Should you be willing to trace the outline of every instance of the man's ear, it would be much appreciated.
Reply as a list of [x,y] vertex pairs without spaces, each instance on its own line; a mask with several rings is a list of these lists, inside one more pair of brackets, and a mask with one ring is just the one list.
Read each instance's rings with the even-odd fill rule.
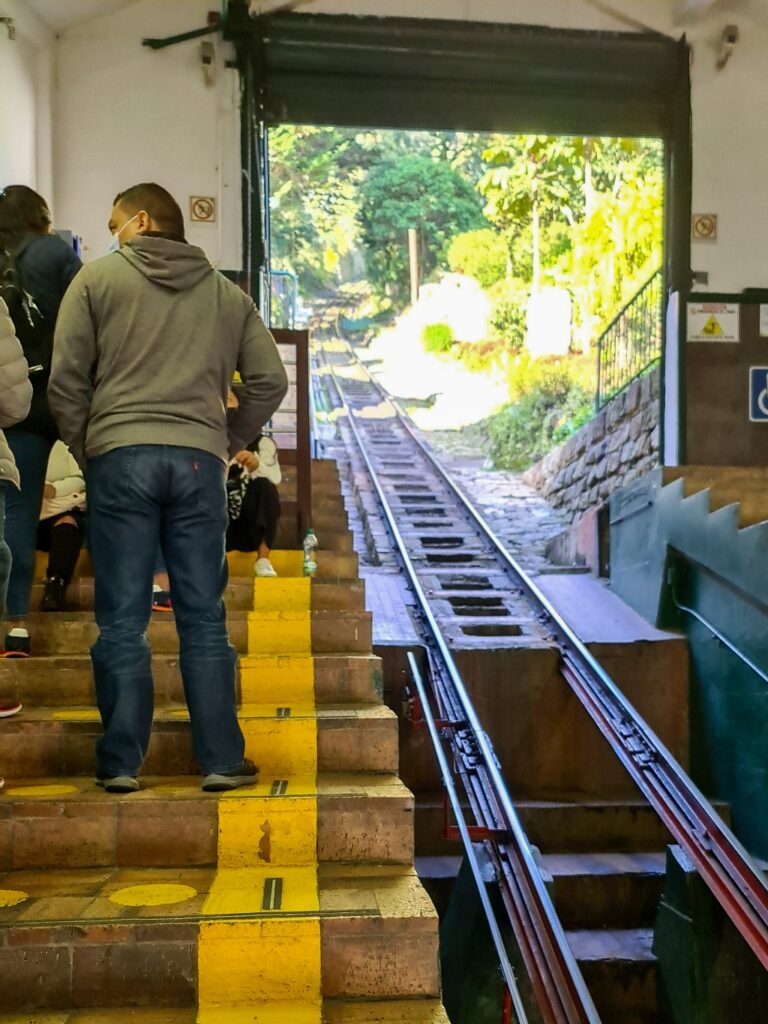
[[148,213],[145,210],[141,210],[137,216],[137,231],[142,234],[152,230],[154,231],[152,219]]

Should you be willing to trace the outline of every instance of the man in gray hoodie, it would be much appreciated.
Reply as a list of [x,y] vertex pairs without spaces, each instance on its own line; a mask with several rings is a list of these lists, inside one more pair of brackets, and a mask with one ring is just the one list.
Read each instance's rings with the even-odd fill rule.
[[[95,578],[95,616],[101,633],[91,652],[98,704],[105,732],[97,744],[97,783],[116,793],[139,789],[137,777],[149,744],[153,707],[151,656],[146,631],[151,612],[152,576],[158,548],[162,547],[169,575],[180,643],[180,664],[190,716],[195,753],[208,790],[230,789],[254,782],[257,769],[244,756],[244,740],[236,717],[235,652],[229,642],[222,596],[227,582],[225,473],[228,457],[248,446],[278,406],[287,389],[287,377],[273,339],[250,298],[213,268],[201,249],[185,243],[182,213],[170,194],[156,184],[140,184],[117,196],[108,225],[114,237],[111,254],[86,266],[70,286],[59,312],[48,395],[62,437],[86,473],[89,513],[89,538]],[[238,409],[227,419],[227,395],[236,369],[243,381]]]

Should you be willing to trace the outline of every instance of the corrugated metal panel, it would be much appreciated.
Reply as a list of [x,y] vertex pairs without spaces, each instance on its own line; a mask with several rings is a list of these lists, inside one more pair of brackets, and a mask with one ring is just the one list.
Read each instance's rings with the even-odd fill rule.
[[265,121],[401,128],[432,128],[607,135],[671,135],[673,96],[688,73],[688,46],[663,36],[632,33],[603,33],[441,20],[286,14],[252,20],[236,9],[231,12],[229,32],[242,43],[249,33],[255,42],[251,49],[262,83]]

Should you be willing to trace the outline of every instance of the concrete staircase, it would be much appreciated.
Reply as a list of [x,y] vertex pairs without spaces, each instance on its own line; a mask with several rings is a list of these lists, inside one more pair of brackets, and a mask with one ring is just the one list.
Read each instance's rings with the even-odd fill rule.
[[339,516],[338,479],[331,463],[313,466],[320,552],[316,580],[301,579],[301,552],[275,552],[278,580],[252,580],[252,556],[233,555],[227,601],[233,642],[240,653],[240,715],[249,753],[262,768],[259,785],[221,796],[201,792],[183,702],[172,616],[155,614],[150,626],[156,686],[154,735],[138,794],[123,797],[103,793],[92,782],[98,728],[87,649],[94,638],[91,580],[84,576],[71,586],[71,612],[32,616],[34,658],[0,662],[0,692],[24,700],[25,710],[0,728],[0,763],[7,781],[0,805],[0,1022],[48,1024],[111,1022],[230,1024],[447,1024],[440,1000],[437,915],[413,869],[413,797],[399,779],[397,717],[382,704],[381,665],[371,652],[371,624],[344,520]]
[[737,505],[737,520],[740,528],[768,521],[768,467],[681,466],[662,468],[661,473],[664,486],[681,479],[683,483],[683,493],[685,497],[704,491],[708,492],[710,512],[731,505]]

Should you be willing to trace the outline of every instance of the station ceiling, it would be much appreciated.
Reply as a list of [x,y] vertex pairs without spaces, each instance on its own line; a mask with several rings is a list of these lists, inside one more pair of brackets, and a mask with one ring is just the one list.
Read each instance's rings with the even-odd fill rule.
[[[141,0],[26,0],[27,5],[55,32],[59,33],[93,19],[139,3]],[[666,0],[674,11],[676,23],[682,27],[711,15],[735,16],[745,14],[754,21],[768,27],[768,6],[765,0]],[[254,0],[254,4],[266,11],[286,6],[286,0]],[[313,5],[312,0],[302,0],[295,10],[310,13]],[[382,3],[382,14],[386,15],[386,4]],[[638,11],[642,10],[642,0],[637,3]],[[212,7],[218,6],[214,0]],[[625,5],[616,5],[623,9]]]
[[26,0],[27,6],[51,29],[57,34],[98,17],[110,14],[135,4],[140,0]]

